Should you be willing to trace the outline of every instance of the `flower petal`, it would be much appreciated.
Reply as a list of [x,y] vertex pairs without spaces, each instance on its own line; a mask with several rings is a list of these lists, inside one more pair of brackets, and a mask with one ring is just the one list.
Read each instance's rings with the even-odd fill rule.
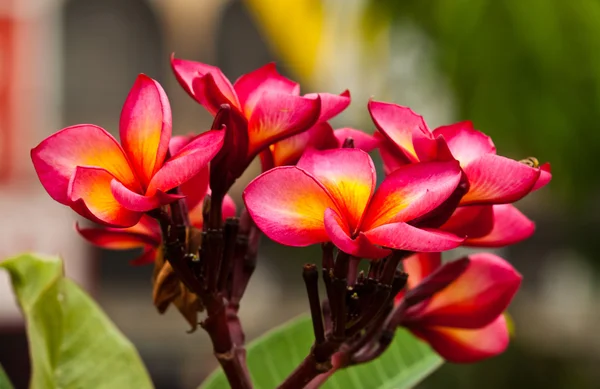
[[201,104],[210,114],[215,115],[219,110],[221,106],[225,104],[229,105],[234,109],[239,110],[239,103],[237,103],[237,96],[234,95],[231,100],[225,96],[219,87],[212,73],[208,73],[200,77],[193,79],[192,86],[193,96],[197,102]]
[[335,138],[337,138],[337,147],[341,147],[347,139],[351,138],[354,142],[354,147],[362,150],[366,152],[369,152],[379,146],[380,140],[375,137],[364,132],[363,131],[351,128],[341,128],[335,130],[334,133]]
[[319,151],[310,149],[304,154],[297,165],[316,178],[327,190],[341,211],[340,215],[348,225],[351,236],[355,233],[360,223],[366,208],[374,192],[376,181],[375,167],[369,155],[360,149],[336,149]]
[[181,184],[180,189],[181,194],[185,195],[188,209],[191,210],[201,204],[209,189],[209,167],[207,165],[197,174],[189,180]]
[[171,109],[166,95],[159,83],[145,75],[139,75],[130,91],[122,109],[120,121],[120,138],[125,152],[143,186],[147,186],[155,172],[161,167],[168,151],[172,128]]
[[393,143],[378,132],[373,135],[378,141],[379,152],[382,159],[385,174],[388,175],[392,173],[400,167],[411,163],[404,153],[399,150]]
[[[132,211],[127,209],[116,200],[111,190],[111,182],[115,181],[115,177],[104,169],[93,167],[77,167],[69,184],[68,194],[71,201],[77,205],[71,207],[85,217],[93,216],[94,220],[106,225],[122,227],[130,227],[138,223],[142,215],[141,213]],[[76,204],[82,204],[82,208]]]
[[[226,103],[238,108],[240,107],[237,97],[232,85],[219,68],[198,62],[179,59],[172,54],[171,57],[171,66],[178,81],[187,93],[210,111],[215,107],[218,108],[221,104]],[[208,86],[195,91],[193,86],[194,80],[205,77],[210,74],[210,80],[203,81],[204,85]],[[214,102],[216,103],[205,104],[208,102]]]
[[148,187],[146,195],[151,196],[158,190],[165,192],[182,184],[191,179],[203,170],[222,147],[224,139],[225,131],[221,130],[210,130],[197,136],[193,140],[180,150],[180,152],[165,162],[161,169],[154,175]]
[[383,258],[391,254],[390,250],[377,247],[370,242],[361,232],[354,239],[350,237],[348,227],[339,215],[329,207],[325,212],[325,228],[330,239],[334,245],[344,252],[358,258],[377,259]]
[[91,243],[102,248],[116,250],[124,250],[144,247],[147,246],[156,246],[160,245],[160,241],[156,242],[155,237],[141,233],[131,231],[131,228],[80,228],[77,223],[76,228],[77,232],[84,238]]
[[291,246],[305,246],[316,243],[329,241],[324,224],[324,215],[327,208],[338,209],[323,186],[313,177],[305,171],[296,167],[286,166],[275,168],[260,175],[247,186],[243,194],[243,199],[252,218],[258,227],[270,238],[279,243]]
[[298,96],[300,92],[299,84],[288,79],[277,72],[276,67],[274,63],[270,63],[260,68],[241,76],[234,84],[234,88],[239,98],[240,105],[246,118],[250,118],[257,104],[263,93],[267,92]]
[[467,165],[472,161],[480,157],[485,154],[496,154],[496,149],[490,137],[481,132],[474,129],[472,124],[469,120],[457,123],[439,127],[433,131],[434,136],[443,136],[452,154],[460,163],[463,167]]
[[273,158],[274,166],[292,165],[298,162],[305,150],[310,147],[320,150],[337,147],[337,141],[333,134],[333,129],[327,122],[321,122],[313,126],[308,130],[282,140],[276,143],[270,147]]
[[533,191],[537,190],[543,187],[549,183],[552,177],[551,171],[551,167],[549,163],[545,163],[540,166],[540,175],[534,186],[532,190]]
[[470,238],[468,236],[463,245],[467,246],[484,247],[502,247],[517,243],[530,237],[535,232],[535,224],[516,208],[512,204],[493,205],[493,228],[486,235]]
[[462,243],[464,239],[443,231],[432,229],[423,229],[415,227],[403,222],[388,223],[366,231],[363,233],[371,243],[392,249],[401,250],[423,252],[440,252],[456,248]]
[[468,239],[478,238],[489,234],[494,226],[494,215],[493,206],[486,205],[484,206],[467,206],[457,207],[448,221],[439,228],[443,230]]
[[311,98],[315,98],[319,95],[321,102],[321,110],[318,122],[325,122],[331,119],[336,116],[348,107],[351,101],[350,92],[346,90],[338,95],[327,93],[313,93],[305,94],[304,97]]
[[35,170],[42,184],[51,197],[62,204],[69,205],[70,201],[68,194],[69,181],[75,172],[77,166],[92,166],[101,167],[105,169],[126,185],[137,189],[139,185],[123,151],[114,137],[100,127],[93,125],[78,125],[65,128],[47,138],[31,151],[31,156]]
[[440,267],[442,263],[441,258],[441,253],[437,252],[433,252],[431,253],[418,253],[411,256],[402,261],[402,263],[404,270],[409,276],[407,280],[407,285],[409,289],[413,288],[436,269]]
[[185,197],[184,195],[172,194],[168,194],[160,190],[155,191],[153,195],[144,196],[130,190],[117,180],[113,180],[111,183],[111,188],[114,198],[124,207],[131,211],[140,212],[146,212],[174,202]]
[[363,232],[387,223],[406,222],[426,214],[440,205],[452,194],[459,184],[461,176],[461,171],[457,161],[449,161],[445,162],[426,162],[402,166],[385,178],[373,197],[361,226]]
[[497,318],[508,306],[520,285],[522,277],[509,263],[494,254],[486,253],[480,253],[469,256],[470,262],[467,268],[454,282],[431,298],[425,309],[420,312],[419,325],[424,326],[444,326],[466,328],[479,328],[487,325]]
[[368,106],[369,112],[375,125],[379,131],[399,149],[412,162],[418,162],[419,159],[415,150],[414,143],[424,139],[429,140],[433,138],[422,116],[418,115],[409,108],[395,104],[370,100]]
[[434,350],[442,357],[448,361],[454,363],[471,363],[480,361],[487,358],[495,356],[505,351],[509,343],[509,334],[508,329],[504,315],[500,315],[499,317],[489,324],[481,328],[473,329],[464,329],[448,327],[441,327],[409,328],[411,331],[431,345]]
[[470,189],[461,201],[461,205],[472,204],[497,204],[514,202],[520,199],[529,193],[540,176],[540,169],[533,168],[523,163],[504,157],[492,154],[485,154],[462,168],[469,179]]
[[249,144],[248,156],[252,158],[264,148],[273,143],[306,130],[316,123],[319,115],[320,107],[320,100],[267,91],[263,93],[256,105],[249,120],[248,126]]

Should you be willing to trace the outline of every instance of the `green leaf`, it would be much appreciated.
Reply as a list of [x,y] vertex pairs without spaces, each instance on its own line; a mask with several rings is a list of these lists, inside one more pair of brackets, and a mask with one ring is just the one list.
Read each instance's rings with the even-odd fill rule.
[[133,346],[87,294],[72,281],[64,277],[62,261],[56,257],[48,257],[26,254],[0,262],[0,266],[9,272],[14,290],[25,317],[32,361],[31,389],[48,389],[52,388],[69,389],[87,388],[110,389],[131,388],[142,389],[154,387],[137,352]]
[[10,381],[8,377],[3,369],[1,365],[0,366],[0,389],[13,389],[12,383]]
[[[392,344],[381,357],[369,363],[341,370],[336,373],[321,387],[327,389],[403,389],[412,388],[443,364],[443,360],[425,344],[403,329],[399,329]],[[250,343],[247,354],[248,366],[256,389],[271,389],[276,387],[286,378],[308,353],[313,341],[312,323],[309,317],[302,316],[271,331]],[[228,387],[226,378],[219,367],[206,381],[200,389],[215,389]]]

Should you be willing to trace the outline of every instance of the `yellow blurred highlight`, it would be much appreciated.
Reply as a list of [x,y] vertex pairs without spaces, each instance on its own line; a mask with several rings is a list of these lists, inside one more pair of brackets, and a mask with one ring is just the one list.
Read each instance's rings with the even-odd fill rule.
[[322,4],[320,0],[245,0],[246,4],[275,50],[297,75],[304,79],[309,79],[315,69],[320,48],[324,21]]
[[515,337],[516,335],[516,331],[514,321],[511,316],[508,312],[504,312],[503,314],[505,319],[508,332],[511,339]]

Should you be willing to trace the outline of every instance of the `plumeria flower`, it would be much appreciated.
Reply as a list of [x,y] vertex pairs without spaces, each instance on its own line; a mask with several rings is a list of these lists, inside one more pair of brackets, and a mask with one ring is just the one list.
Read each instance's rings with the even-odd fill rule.
[[[141,248],[144,252],[131,263],[135,265],[142,265],[155,262],[161,250],[162,236],[158,221],[144,214],[139,223],[132,227],[126,228],[113,228],[109,227],[91,228],[82,228],[76,226],[79,233],[88,241],[102,248],[116,250],[124,250]],[[202,205],[205,197],[210,191],[208,186],[209,178],[209,170],[207,165],[194,177],[180,186],[180,190],[186,201],[191,225],[199,230],[203,229],[203,218]],[[171,139],[169,150],[172,154],[176,154],[195,138],[192,136],[176,136]],[[222,210],[223,219],[236,216],[236,205],[228,194],[224,200]]]
[[[380,150],[386,172],[391,173],[400,166],[421,161],[444,160],[454,158],[460,162],[469,190],[455,203],[459,206],[442,229],[467,237],[464,244],[491,247],[495,247],[518,242],[530,236],[534,230],[534,224],[509,203],[516,201],[533,191],[545,186],[551,180],[550,165],[546,163],[539,167],[496,155],[496,149],[491,139],[486,135],[474,129],[471,122],[461,122],[430,131],[423,118],[408,108],[389,103],[370,101],[369,110],[381,138]],[[500,206],[492,204],[508,204]]]
[[271,145],[265,150],[260,155],[263,172],[278,166],[292,165],[296,164],[304,152],[308,149],[324,150],[342,147],[346,139],[352,139],[354,143],[354,147],[369,152],[378,146],[379,140],[374,137],[359,130],[351,128],[344,128],[333,130],[332,126],[326,122],[321,122],[312,127],[308,130],[299,134],[290,137]]
[[442,357],[451,362],[463,363],[474,362],[500,354],[507,348],[509,341],[509,333],[504,313],[520,285],[522,277],[512,266],[498,256],[487,253],[478,253],[442,266],[440,253],[420,253],[410,257],[403,262],[404,268],[408,275],[408,291],[398,299],[398,304],[405,304],[411,297],[411,293],[434,288],[437,283],[448,283],[447,277],[454,277],[451,282],[429,298],[407,307],[400,324],[431,345]]
[[168,156],[168,149],[171,136],[171,110],[166,95],[159,83],[144,75],[139,75],[124,104],[120,120],[120,132],[121,144],[105,130],[98,126],[85,124],[68,127],[49,137],[32,150],[31,155],[35,169],[42,184],[53,199],[68,206],[86,218],[104,225],[118,227],[131,227],[138,223],[145,212],[169,203],[180,197],[166,193],[198,174],[218,152],[223,144],[224,132],[215,130],[203,133],[190,142],[175,155]]
[[386,172],[393,172],[396,168],[405,164],[435,160],[447,159],[448,155],[444,147],[450,152],[452,157],[458,160],[468,179],[469,189],[460,201],[460,205],[485,204],[501,204],[515,202],[534,190],[546,185],[551,180],[550,165],[546,163],[540,167],[535,167],[496,154],[496,149],[490,137],[474,129],[471,122],[462,122],[438,128],[431,132],[421,115],[416,114],[409,108],[385,102],[370,101],[368,108],[374,123],[386,142],[380,149]]
[[457,188],[461,174],[457,161],[421,163],[403,167],[387,177],[375,192],[376,175],[373,162],[367,153],[358,149],[345,148],[321,151],[309,150],[302,157],[296,166],[279,167],[262,174],[249,184],[243,194],[248,211],[259,228],[274,241],[291,246],[305,246],[317,243],[331,241],[344,252],[362,258],[381,258],[391,253],[388,248],[415,251],[444,251],[458,246],[463,240],[452,234],[431,229],[422,229],[411,226],[409,222],[439,206]]
[[201,63],[179,59],[172,57],[171,62],[173,70],[179,82],[188,94],[215,116],[217,124],[220,122],[218,112],[225,103],[232,108],[231,113],[233,117],[226,120],[228,135],[219,160],[223,160],[227,169],[234,171],[233,178],[237,178],[255,156],[270,145],[291,136],[307,130],[317,123],[327,121],[347,107],[350,101],[348,90],[339,95],[325,93],[300,95],[300,85],[284,77],[276,71],[275,65],[271,63],[242,76],[233,85],[218,68]]

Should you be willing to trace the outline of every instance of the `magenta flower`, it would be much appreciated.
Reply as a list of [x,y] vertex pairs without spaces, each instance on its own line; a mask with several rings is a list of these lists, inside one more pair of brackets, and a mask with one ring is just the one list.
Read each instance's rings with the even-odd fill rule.
[[86,218],[108,226],[129,227],[138,223],[145,212],[169,203],[180,197],[166,193],[198,174],[219,151],[223,143],[224,131],[209,131],[198,136],[175,155],[168,157],[168,150],[171,133],[171,112],[168,100],[161,86],[155,81],[144,75],[139,75],[125,102],[120,118],[120,134],[122,146],[106,130],[94,125],[78,125],[66,128],[44,140],[31,153],[34,167],[42,184],[53,199],[68,206]]
[[[318,123],[327,121],[347,107],[350,102],[348,90],[339,95],[325,93],[300,95],[300,85],[277,73],[274,63],[269,64],[242,76],[232,84],[217,67],[172,57],[171,64],[178,81],[188,94],[215,116],[215,126],[227,125],[228,134],[222,151],[218,157],[218,170],[229,172],[229,176],[224,178],[225,182],[219,190],[226,190],[245,169],[255,156],[272,144],[307,130]],[[225,104],[232,108],[230,113],[222,117],[218,113]]]
[[403,167],[387,177],[375,192],[376,175],[372,160],[367,153],[358,149],[335,149],[323,151],[310,151],[304,154],[296,166],[279,167],[262,174],[249,184],[243,195],[248,211],[259,228],[268,236],[279,243],[291,246],[301,246],[330,241],[343,251],[354,256],[368,258],[381,258],[391,253],[388,248],[415,251],[444,251],[458,246],[463,240],[455,235],[437,230],[416,228],[408,223],[433,210],[446,200],[459,184],[461,173],[457,161],[420,163]]
[[469,189],[460,201],[460,205],[485,204],[498,204],[511,203],[520,199],[532,191],[538,189],[551,180],[550,165],[547,163],[538,168],[496,154],[496,148],[488,136],[474,129],[471,122],[462,122],[447,126],[442,126],[431,132],[421,116],[414,113],[411,109],[394,104],[374,101],[369,101],[369,111],[376,126],[385,139],[385,143],[380,149],[387,173],[391,173],[398,167],[408,163],[454,158],[458,160],[468,179]]
[[[487,253],[478,253],[441,266],[441,253],[419,253],[403,261],[405,270],[409,275],[408,291],[400,295],[397,300],[399,304],[405,304],[406,308],[400,324],[428,343],[446,360],[459,363],[474,362],[497,355],[505,350],[509,342],[509,334],[505,318],[503,314],[519,287],[522,277],[512,266],[498,256]],[[409,306],[410,298],[441,282],[449,284],[429,298]],[[452,282],[448,283],[448,277],[453,278]]]
[[[114,228],[110,227],[90,228],[82,228],[76,226],[77,230],[86,240],[102,248],[114,250],[125,250],[139,248],[143,249],[142,255],[132,261],[133,265],[153,264],[159,254],[162,243],[162,235],[158,221],[144,214],[138,224],[128,228]],[[202,206],[205,196],[211,192],[208,186],[209,180],[209,169],[206,165],[199,173],[180,186],[180,190],[185,199],[189,214],[190,224],[201,231],[204,225]],[[172,155],[176,155],[188,144],[194,140],[195,136],[177,136],[172,138],[170,142],[169,151]],[[226,195],[222,207],[222,213],[223,219],[236,216],[236,206],[231,197]]]

